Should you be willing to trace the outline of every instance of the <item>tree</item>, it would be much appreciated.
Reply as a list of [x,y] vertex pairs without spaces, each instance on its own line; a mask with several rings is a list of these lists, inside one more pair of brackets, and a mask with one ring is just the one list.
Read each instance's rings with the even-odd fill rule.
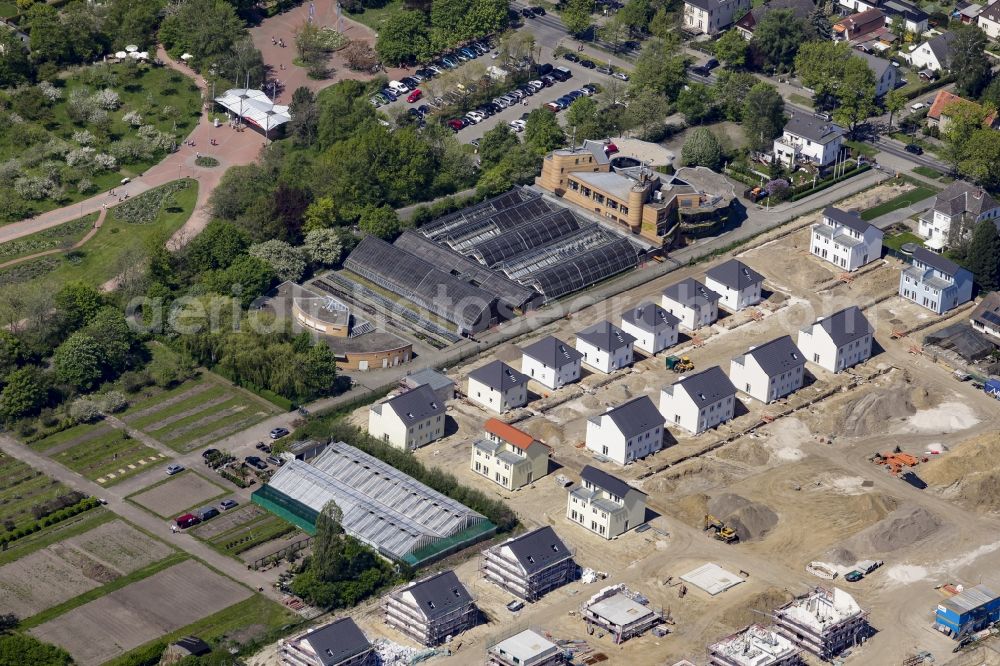
[[313,201],[306,209],[304,217],[303,229],[306,233],[316,230],[338,225],[339,219],[339,212],[335,203],[331,197],[325,196]]
[[352,40],[341,52],[347,66],[353,71],[369,73],[373,73],[379,63],[379,56],[376,50],[374,49],[366,42],[358,40]]
[[311,396],[328,394],[335,384],[336,374],[336,360],[331,348],[321,341],[313,345],[303,354],[299,355],[302,360],[302,382],[304,390],[304,395]]
[[892,90],[885,95],[883,102],[886,110],[889,114],[888,125],[891,130],[893,115],[904,108],[908,99],[905,93],[901,90]]
[[301,251],[282,241],[274,239],[251,245],[248,249],[248,254],[264,261],[271,267],[279,280],[296,282],[300,281],[306,270],[306,262]]
[[28,50],[12,30],[0,30],[0,87],[13,87],[30,81],[33,77],[33,71],[29,57]]
[[225,269],[206,272],[203,276],[202,280],[208,290],[221,295],[227,295],[232,294],[239,299],[242,306],[247,307],[257,298],[266,293],[273,283],[276,277],[270,265],[258,258],[245,255],[235,260],[232,264]]
[[375,236],[384,240],[392,240],[401,232],[401,225],[395,210],[388,206],[381,206],[369,205],[362,210],[359,221],[359,227],[364,233]]
[[6,376],[25,362],[28,355],[25,346],[19,338],[8,330],[0,330],[0,376]]
[[630,83],[633,94],[646,87],[666,96],[668,100],[674,100],[687,81],[683,57],[677,55],[674,43],[658,38],[654,38],[646,41],[637,59]]
[[497,165],[506,155],[512,149],[521,143],[517,137],[506,124],[501,123],[488,131],[483,135],[478,148],[481,161],[484,170]]
[[568,32],[573,35],[578,36],[584,33],[590,28],[591,22],[591,15],[594,10],[594,0],[567,0],[560,16]]
[[425,60],[434,52],[431,46],[427,18],[423,13],[416,11],[392,12],[379,28],[376,52],[383,61],[393,65],[397,65]]
[[55,305],[65,327],[70,331],[77,330],[90,320],[103,306],[105,302],[103,294],[91,285],[80,281],[74,281],[64,285],[56,292],[54,300]]
[[221,220],[214,220],[206,226],[204,230],[188,243],[184,249],[184,260],[181,264],[196,274],[209,270],[226,268],[250,246],[252,241],[246,232],[235,224]]
[[104,26],[109,32],[112,47],[119,50],[130,44],[138,45],[142,49],[156,45],[156,34],[160,21],[160,14],[164,7],[164,0],[112,0],[106,4],[107,12]]
[[787,71],[792,65],[800,46],[806,39],[809,30],[803,20],[796,18],[791,9],[776,9],[767,13],[755,27],[752,48],[762,55],[769,65],[782,71]]
[[978,131],[982,129],[987,112],[982,106],[963,100],[954,100],[942,109],[942,115],[947,116],[948,120],[946,130],[942,133],[945,140],[945,155],[954,170],[958,170],[962,162],[966,159],[972,136]]
[[985,105],[989,104],[995,109],[1000,109],[1000,77],[995,77],[990,83],[983,92],[980,98],[980,102]]
[[97,346],[100,362],[102,379],[110,379],[115,377],[132,364],[137,352],[138,342],[134,332],[126,320],[121,310],[109,306],[101,309],[79,333],[88,336]]
[[319,110],[315,101],[315,97],[311,90],[303,86],[296,89],[293,94],[289,110],[292,119],[289,123],[289,133],[297,145],[309,147],[315,143],[318,137],[318,128]]
[[629,30],[630,35],[646,32],[653,14],[653,8],[649,0],[628,0],[623,8],[620,9],[615,15]]
[[713,112],[713,89],[707,85],[695,82],[691,82],[678,93],[676,104],[677,110],[684,115],[688,124],[698,124]]
[[744,105],[743,120],[744,132],[749,146],[752,150],[764,152],[770,149],[773,144],[773,139],[781,135],[786,119],[784,113],[784,102],[776,88],[768,84],[761,82],[754,85],[747,94]]
[[53,364],[57,380],[69,385],[77,390],[86,391],[93,389],[100,381],[102,377],[102,369],[101,348],[93,338],[83,332],[77,332],[72,335],[64,342],[57,347],[53,355]]
[[866,61],[860,57],[854,56],[849,59],[845,67],[838,91],[837,98],[839,104],[833,115],[836,122],[848,129],[848,133],[853,135],[859,125],[875,113],[877,108],[875,103],[876,83],[874,74]]
[[[158,35],[167,50],[178,56],[184,52],[191,53],[201,69],[206,71],[214,65],[222,65],[225,60],[231,58],[235,44],[247,37],[243,20],[239,18],[232,4],[224,0],[186,0],[174,5],[162,21]],[[234,75],[237,80],[246,75],[246,63],[231,62],[229,71],[240,69]],[[253,79],[261,80],[259,72]]]
[[305,66],[311,78],[326,78],[328,71],[327,63],[329,56],[329,51],[326,46],[318,26],[310,20],[298,27],[295,33],[295,44],[299,59]]
[[26,366],[12,372],[5,377],[5,385],[0,395],[0,418],[7,422],[37,413],[47,402],[50,383],[48,376],[35,366]]
[[34,666],[70,666],[73,662],[69,654],[61,648],[42,642],[28,634],[22,633],[9,633],[0,635],[0,666],[21,666],[27,664]]
[[545,109],[534,109],[527,118],[524,133],[525,144],[530,147],[539,155],[547,153],[565,145],[565,135],[554,114]]
[[326,228],[316,228],[306,233],[302,249],[310,261],[316,265],[328,267],[338,264],[343,254],[343,245],[341,234],[338,230]]
[[969,99],[977,99],[990,83],[993,76],[989,59],[985,52],[988,40],[986,35],[979,27],[970,24],[956,23],[949,32],[955,36],[950,46],[950,60],[948,67],[955,77],[955,87],[956,93]]
[[982,186],[991,189],[1000,188],[1000,133],[993,129],[980,127],[972,133],[963,148],[959,168],[962,173]]
[[822,40],[827,40],[831,39],[831,26],[829,18],[823,8],[823,3],[819,3],[809,15],[808,22],[809,26],[817,39]]
[[704,166],[714,170],[720,166],[722,159],[722,150],[717,138],[708,128],[699,127],[690,131],[682,147],[682,160],[686,166]]
[[973,273],[975,280],[982,292],[997,291],[1000,287],[1000,235],[997,231],[995,220],[982,220],[976,226],[967,250],[966,261],[967,268]]
[[737,69],[741,68],[745,65],[748,46],[747,42],[739,31],[735,29],[730,29],[721,36],[714,44],[714,52],[719,61],[723,63],[728,67],[732,69]]
[[530,183],[539,172],[540,168],[540,160],[538,155],[528,146],[518,143],[503,158],[496,166],[485,171],[480,178],[477,184],[477,193],[482,196],[487,197],[495,196],[504,193],[516,185]]
[[337,142],[350,138],[361,129],[361,126],[375,121],[375,111],[369,102],[365,83],[354,80],[346,80],[337,83],[321,91],[316,98],[319,109],[319,147],[325,150]]
[[639,128],[643,135],[652,134],[655,126],[662,127],[665,118],[669,110],[669,104],[663,96],[651,90],[641,90],[632,98],[624,118],[629,127]]
[[620,13],[611,17],[603,26],[598,29],[599,38],[611,45],[613,53],[617,53],[621,44],[630,36],[630,28],[623,22]]
[[68,62],[71,54],[68,42],[56,9],[44,3],[39,3],[32,6],[27,13],[27,21],[29,26],[31,55],[35,62],[49,62],[55,64]]
[[828,108],[836,99],[836,94],[848,59],[852,56],[850,46],[846,42],[820,41],[811,41],[802,45],[795,58],[795,69],[802,84],[814,91],[819,108]]
[[574,100],[567,111],[565,116],[566,124],[575,143],[580,143],[587,139],[600,139],[604,133],[597,117],[598,108],[596,102],[593,98],[584,96]]
[[727,119],[734,122],[742,121],[746,98],[750,91],[759,81],[756,77],[747,72],[736,72],[723,70],[718,74],[715,86],[715,98],[720,110]]

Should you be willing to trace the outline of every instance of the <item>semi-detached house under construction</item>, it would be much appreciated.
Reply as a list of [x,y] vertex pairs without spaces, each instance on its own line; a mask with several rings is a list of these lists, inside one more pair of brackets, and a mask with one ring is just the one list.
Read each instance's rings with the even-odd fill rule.
[[848,592],[835,588],[829,590],[817,586],[813,591],[788,603],[774,611],[773,618],[777,631],[801,648],[810,652],[825,660],[832,658],[844,650],[863,641],[869,634],[867,614]]

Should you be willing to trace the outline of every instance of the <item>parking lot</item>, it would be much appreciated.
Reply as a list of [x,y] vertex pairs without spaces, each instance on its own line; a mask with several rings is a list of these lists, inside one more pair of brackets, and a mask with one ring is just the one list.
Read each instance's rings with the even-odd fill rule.
[[[562,58],[552,58],[552,49],[542,46],[542,57],[540,62],[566,68],[572,73],[572,77],[565,81],[557,81],[533,95],[524,98],[521,103],[512,105],[476,124],[470,125],[458,131],[457,136],[464,144],[480,138],[488,131],[499,124],[507,124],[520,118],[523,114],[538,108],[588,84],[594,84],[600,89],[607,86],[611,81],[624,88],[627,84],[610,76]],[[412,103],[407,102],[407,94],[400,95],[397,100],[379,108],[390,116],[402,109],[415,108],[425,104],[433,106],[430,93],[422,87],[424,94],[420,100]],[[488,54],[463,64],[451,73],[460,72],[474,63],[479,63],[479,66],[501,66],[498,60],[493,60]],[[441,118],[431,115],[432,121],[444,121],[455,116]],[[603,65],[598,61],[597,66]]]

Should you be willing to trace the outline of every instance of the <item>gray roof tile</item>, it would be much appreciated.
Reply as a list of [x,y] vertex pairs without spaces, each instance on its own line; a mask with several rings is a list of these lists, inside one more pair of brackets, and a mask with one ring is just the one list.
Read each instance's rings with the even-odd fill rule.
[[942,255],[918,246],[913,253],[913,259],[933,268],[950,277],[954,277],[962,269],[959,265],[953,262]]
[[476,380],[495,390],[502,392],[514,387],[526,384],[528,380],[527,376],[515,370],[505,363],[495,360],[469,373],[469,378]]
[[572,363],[582,358],[582,354],[574,348],[569,346],[554,336],[548,336],[520,350],[523,354],[544,364],[549,367],[558,368]]
[[572,554],[551,526],[545,526],[515,538],[503,544],[509,548],[526,572],[530,575],[563,561],[567,559],[572,559]]
[[581,478],[602,489],[623,499],[630,492],[635,492],[645,497],[645,493],[629,485],[625,482],[610,474],[590,465],[586,465],[581,471]]
[[760,274],[738,260],[730,258],[730,260],[706,270],[706,275],[729,288],[739,291],[751,285],[763,282],[764,277]]
[[648,396],[640,396],[622,404],[608,411],[604,415],[611,419],[626,439],[631,438],[649,431],[658,426],[663,426],[665,419]]
[[675,326],[680,322],[679,318],[664,309],[658,305],[648,302],[644,302],[634,308],[629,309],[623,312],[622,317],[623,322],[627,322],[643,330],[654,332],[658,327],[665,326]]
[[673,284],[664,289],[663,294],[672,300],[679,303],[684,306],[688,307],[705,306],[720,299],[720,295],[709,289],[703,284],[692,278],[687,278]]
[[699,407],[712,404],[727,397],[735,395],[737,391],[729,378],[719,366],[714,366],[700,372],[682,377],[674,383],[674,387],[681,386]]
[[406,424],[415,423],[445,412],[445,406],[430,387],[424,384],[417,387],[386,401],[385,406],[389,406]]
[[424,615],[429,619],[434,619],[445,615],[458,608],[462,608],[473,601],[471,596],[453,571],[447,570],[419,581],[407,589],[413,596]]
[[823,144],[827,143],[838,136],[842,136],[844,132],[840,127],[831,122],[813,116],[799,113],[792,115],[784,127],[784,131]]
[[874,332],[865,316],[857,306],[850,306],[816,322],[828,333],[835,345],[840,347]]
[[805,360],[802,354],[789,335],[785,335],[759,346],[751,348],[745,355],[753,357],[768,376],[773,377],[805,365]]
[[577,339],[587,342],[600,350],[612,352],[634,343],[635,337],[623,331],[606,320],[577,332]]
[[338,664],[371,648],[371,644],[364,634],[350,617],[342,617],[305,635],[300,639],[310,645],[323,666]]
[[852,229],[862,234],[864,234],[872,225],[866,221],[862,220],[859,214],[842,210],[835,207],[827,207],[823,212],[823,216],[841,225]]

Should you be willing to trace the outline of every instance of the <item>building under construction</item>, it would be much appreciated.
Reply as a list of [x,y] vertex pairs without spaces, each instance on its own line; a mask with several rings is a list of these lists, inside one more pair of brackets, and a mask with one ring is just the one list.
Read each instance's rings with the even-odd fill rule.
[[603,629],[611,634],[616,645],[641,634],[663,621],[663,614],[649,607],[647,599],[641,595],[628,589],[625,585],[620,584],[605,588],[590,598],[582,607],[582,617],[588,625],[588,633],[592,633],[595,626]]
[[757,625],[750,625],[741,631],[727,637],[708,647],[709,666],[793,666],[801,664],[800,651],[792,642],[772,629]]
[[573,553],[561,540],[549,525],[506,541],[483,551],[480,570],[485,579],[526,601],[534,602],[550,591],[569,583],[577,578],[579,569],[573,558]]
[[409,583],[385,596],[382,602],[385,623],[418,642],[429,647],[438,645],[479,624],[480,613],[473,599],[454,573],[449,570]]
[[774,611],[773,617],[777,630],[796,645],[827,661],[844,650],[863,641],[869,634],[867,614],[847,592],[836,588],[828,589],[817,587],[806,595],[797,598]]

